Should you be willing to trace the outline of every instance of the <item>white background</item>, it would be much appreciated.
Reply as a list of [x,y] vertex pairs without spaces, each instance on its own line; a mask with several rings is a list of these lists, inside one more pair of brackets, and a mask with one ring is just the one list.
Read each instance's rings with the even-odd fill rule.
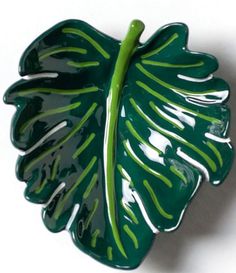
[[[84,0],[43,1],[9,0],[0,2],[0,91],[1,97],[8,86],[20,78],[17,72],[19,58],[25,48],[40,34],[61,20],[72,18],[85,20],[98,29],[118,39],[123,38],[131,20],[135,18],[143,20],[146,26],[141,40],[145,41],[155,31],[164,24],[177,21],[186,23],[190,28],[189,49],[211,53],[217,57],[220,64],[220,68],[217,73],[231,84],[231,107],[232,111],[231,132],[232,142],[236,142],[236,74],[236,22],[234,1],[180,0],[141,0],[102,0],[98,1]],[[43,225],[40,214],[41,208],[26,201],[23,196],[25,185],[17,181],[15,175],[15,163],[18,152],[11,146],[9,135],[11,118],[14,112],[13,107],[4,105],[0,99],[0,119],[1,123],[0,142],[0,178],[1,182],[0,199],[0,272],[36,273],[47,272],[90,272],[120,272],[97,262],[77,249],[73,244],[68,233],[64,232],[57,234],[50,233]],[[135,272],[175,273],[236,273],[236,186],[235,175],[236,165],[223,185],[218,188],[208,185],[203,185],[188,210],[181,226],[176,232],[158,235],[152,249],[143,263]]]

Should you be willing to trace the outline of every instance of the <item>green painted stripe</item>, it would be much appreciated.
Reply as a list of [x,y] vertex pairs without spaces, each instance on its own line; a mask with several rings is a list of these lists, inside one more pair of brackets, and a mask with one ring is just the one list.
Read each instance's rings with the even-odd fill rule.
[[175,90],[175,91],[185,95],[207,95],[213,93],[213,92],[217,92],[217,90],[204,90],[200,92],[188,90],[180,88],[179,88],[164,81],[154,75],[144,68],[140,63],[136,63],[136,65],[137,69],[143,73],[143,74],[157,83],[162,86],[166,88],[171,90]]
[[55,160],[53,164],[51,175],[51,178],[50,178],[52,181],[55,180],[56,175],[58,170],[60,159],[61,161],[61,157],[62,156],[58,155]]
[[83,195],[83,199],[87,199],[95,185],[98,179],[98,175],[99,174],[95,173],[89,183]]
[[72,104],[71,104],[67,106],[51,109],[43,112],[30,119],[21,126],[19,132],[20,130],[20,134],[23,134],[29,126],[30,126],[40,119],[57,114],[63,113],[69,111],[70,111],[77,108],[81,105],[81,102],[77,102]]
[[92,92],[96,92],[100,89],[96,86],[90,86],[92,87],[88,87],[79,89],[62,89],[44,88],[39,87],[37,88],[32,88],[21,91],[18,92],[18,95],[21,96],[25,96],[34,93],[46,93],[62,95],[77,95],[84,94]]
[[220,120],[213,117],[208,116],[195,111],[178,104],[166,98],[160,94],[156,91],[151,88],[144,83],[140,81],[136,81],[136,84],[140,87],[142,88],[155,97],[164,102],[168,104],[176,106],[193,115],[204,120],[215,123],[221,123],[221,121]]
[[94,201],[93,206],[89,214],[86,219],[85,224],[85,229],[86,229],[88,228],[90,223],[91,223],[93,217],[98,207],[99,203],[99,199],[97,197]]
[[120,202],[122,206],[130,218],[135,224],[139,224],[139,222],[137,218],[131,209],[123,203],[122,199],[121,202]]
[[219,162],[221,168],[223,165],[223,160],[220,152],[219,151],[211,142],[207,141],[206,143],[209,148],[213,151],[217,158]]
[[139,247],[138,241],[135,235],[132,230],[131,230],[127,224],[123,226],[123,228],[124,230],[133,242],[135,249],[138,249]]
[[130,102],[137,113],[150,125],[159,132],[164,135],[176,140],[176,141],[181,143],[189,148],[193,150],[201,156],[207,163],[213,172],[217,171],[216,170],[216,166],[213,160],[205,153],[192,144],[185,140],[185,139],[174,136],[174,135],[167,132],[157,125],[145,114],[144,113],[139,106],[137,106],[136,102],[131,97]]
[[45,178],[41,184],[35,189],[35,193],[37,194],[40,194],[44,188],[47,182],[47,178]]
[[176,33],[174,33],[166,42],[159,47],[141,56],[141,58],[147,58],[159,53],[168,46],[176,39],[180,36]]
[[71,138],[76,134],[76,132],[80,130],[84,124],[94,112],[97,106],[97,103],[93,103],[86,113],[81,119],[79,123],[60,141],[54,146],[45,151],[37,157],[36,157],[28,163],[25,167],[25,172],[27,172],[36,164],[44,158],[51,153],[52,153],[58,149]]
[[97,61],[93,61],[81,62],[68,61],[67,64],[69,66],[75,67],[78,68],[82,68],[91,67],[98,66],[101,64]]
[[130,176],[129,176],[127,172],[123,167],[121,164],[117,164],[117,167],[121,175],[125,180],[129,182],[131,187],[134,187],[133,181],[132,181]]
[[58,202],[54,213],[54,217],[57,221],[65,206],[73,191],[78,187],[88,174],[90,172],[97,160],[97,158],[98,157],[94,156],[86,167],[81,174],[77,180],[74,184],[68,191],[64,196],[63,199]]
[[74,34],[79,36],[83,38],[89,42],[104,58],[109,59],[110,59],[110,55],[105,51],[99,43],[86,33],[78,29],[74,28],[63,28],[62,31],[63,33]]
[[164,120],[171,124],[175,127],[180,130],[181,130],[185,129],[181,127],[176,123],[164,116],[161,112],[158,106],[155,105],[153,101],[150,101],[149,104],[150,106],[157,115]]
[[[53,181],[55,178],[58,168],[59,162],[61,158],[61,157],[62,156],[58,155],[53,164],[51,174],[50,180]],[[36,188],[35,193],[37,194],[41,193],[45,186],[48,181],[48,180],[46,177],[41,184]]]
[[88,174],[91,170],[95,164],[97,160],[97,157],[95,156],[93,156],[91,160],[84,170],[83,171],[80,176],[75,183],[67,193],[65,196],[65,199],[67,195],[69,198],[69,194],[75,190],[80,184]]
[[97,160],[97,158],[98,157],[94,156],[93,157],[89,163],[83,171],[80,176],[77,180],[76,182],[67,193],[66,195],[70,193],[76,189],[88,174],[91,170],[95,164]]
[[115,168],[115,162],[116,154],[115,156],[116,149],[113,148],[116,146],[117,137],[117,133],[118,111],[120,102],[120,98],[123,90],[123,85],[130,62],[135,50],[139,44],[139,38],[144,29],[144,24],[138,20],[134,20],[131,24],[127,34],[124,40],[122,41],[118,55],[110,85],[109,95],[107,99],[106,106],[107,113],[104,136],[104,156],[103,160],[104,164],[105,190],[106,201],[108,206],[107,212],[111,227],[114,240],[121,254],[126,258],[128,258],[125,251],[123,244],[121,241],[119,230],[117,224],[115,197],[115,176],[114,172]]
[[98,229],[97,229],[93,232],[91,242],[91,247],[95,248],[96,247],[97,239],[98,235],[100,234],[100,230]]
[[91,133],[89,136],[80,147],[76,150],[72,156],[73,159],[77,158],[83,151],[87,148],[94,138],[96,134],[95,133]]
[[46,58],[52,55],[64,52],[72,52],[82,54],[86,54],[87,52],[87,50],[82,48],[74,47],[59,47],[61,48],[52,49],[44,51],[45,52],[40,52],[39,55],[39,60],[41,61]]
[[[58,168],[59,162],[61,158],[61,157],[62,156],[58,155],[53,164],[52,169],[50,180],[53,181],[55,178]],[[36,188],[35,193],[37,194],[41,193],[45,186],[48,181],[48,180],[46,177],[41,184]]]
[[136,154],[132,151],[130,151],[130,149],[127,144],[127,141],[125,140],[124,139],[123,144],[125,149],[127,153],[133,161],[137,164],[147,172],[151,174],[159,179],[163,182],[170,188],[172,188],[172,183],[168,178],[152,169],[139,159]]
[[178,170],[175,166],[171,165],[170,167],[170,171],[180,178],[184,183],[185,184],[189,183],[188,182],[186,178],[181,171]]
[[156,151],[158,155],[162,154],[162,152],[158,149],[143,139],[137,132],[134,128],[130,121],[128,120],[127,119],[125,123],[130,132],[138,141],[147,146],[151,149],[155,151],[155,153]]
[[142,60],[141,62],[144,64],[154,66],[166,67],[171,68],[188,68],[199,67],[205,64],[204,63],[203,61],[196,62],[198,63],[190,64],[174,64],[162,62],[153,61],[149,60]]
[[112,248],[110,245],[107,249],[107,256],[109,261],[112,261],[113,259]]
[[158,212],[165,218],[169,220],[173,219],[173,215],[168,213],[164,210],[160,204],[154,191],[146,179],[145,181],[144,179],[143,183],[145,187],[149,193],[152,200]]

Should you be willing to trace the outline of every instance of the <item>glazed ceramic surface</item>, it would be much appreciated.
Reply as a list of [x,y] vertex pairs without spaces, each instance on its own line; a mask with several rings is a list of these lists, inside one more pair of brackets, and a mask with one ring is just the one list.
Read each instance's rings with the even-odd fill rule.
[[226,103],[229,93],[229,88],[226,82],[211,75],[218,67],[216,59],[210,55],[189,51],[187,47],[188,29],[184,24],[176,23],[162,27],[144,45],[138,41],[144,29],[144,24],[136,19],[132,22],[126,36],[122,42],[114,39],[98,31],[85,22],[77,20],[67,20],[56,25],[37,38],[25,51],[20,62],[20,76],[29,75],[28,79],[21,79],[8,89],[4,98],[6,103],[15,105],[17,109],[13,119],[11,137],[13,144],[25,153],[19,157],[17,164],[17,178],[26,182],[25,197],[31,202],[43,204],[42,218],[47,228],[54,233],[67,229],[77,247],[101,262],[113,267],[130,269],[138,266],[148,251],[157,233],[171,231],[177,228],[183,216],[184,211],[203,180],[218,185],[224,180],[230,169],[233,157],[233,152],[228,135],[230,114]]

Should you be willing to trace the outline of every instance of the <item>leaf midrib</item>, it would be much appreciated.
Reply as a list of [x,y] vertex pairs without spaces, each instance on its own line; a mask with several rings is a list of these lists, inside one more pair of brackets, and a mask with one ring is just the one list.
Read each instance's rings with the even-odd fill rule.
[[127,34],[125,38],[122,42],[120,48],[115,66],[107,99],[106,106],[106,119],[104,139],[103,152],[104,167],[105,187],[106,198],[107,208],[108,217],[115,242],[119,250],[124,257],[127,258],[120,236],[116,220],[116,216],[115,191],[115,180],[114,176],[115,168],[115,151],[117,136],[117,128],[118,112],[121,94],[122,92],[124,79],[132,56],[139,42],[139,38],[144,29],[144,24],[138,20],[134,20],[131,24]]

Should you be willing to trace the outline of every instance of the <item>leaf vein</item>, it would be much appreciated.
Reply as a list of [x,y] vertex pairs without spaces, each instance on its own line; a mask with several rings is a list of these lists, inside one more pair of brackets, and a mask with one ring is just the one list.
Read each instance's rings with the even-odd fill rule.
[[166,98],[160,94],[156,91],[154,90],[144,83],[140,81],[136,81],[136,84],[140,87],[142,88],[149,93],[160,100],[168,104],[173,105],[180,108],[181,109],[183,109],[183,111],[188,112],[188,113],[193,115],[210,122],[220,123],[220,120],[210,116],[205,115],[190,109],[176,103]]
[[141,56],[141,58],[146,58],[150,57],[159,53],[173,42],[173,41],[179,37],[178,33],[174,33],[166,42],[159,47]]
[[46,93],[64,95],[78,95],[92,92],[96,92],[100,89],[96,86],[90,86],[92,87],[88,87],[79,89],[63,89],[45,88],[39,87],[27,89],[22,91],[19,91],[18,94],[20,96],[25,96],[34,93]]
[[68,61],[67,64],[69,66],[71,66],[77,68],[82,68],[91,67],[98,66],[101,64],[97,61],[93,61],[81,62]]
[[74,28],[63,28],[62,31],[64,33],[74,34],[80,36],[86,40],[99,52],[101,53],[104,58],[109,59],[110,57],[110,56],[102,47],[98,42],[86,33],[78,29]]
[[29,163],[25,166],[25,172],[27,172],[36,164],[45,157],[56,150],[62,145],[68,141],[69,139],[75,135],[77,131],[81,129],[81,128],[84,124],[89,118],[93,113],[97,106],[97,103],[93,103],[92,105],[86,113],[81,119],[78,125],[75,126],[73,130],[69,133],[58,143],[54,146],[50,148],[34,159]]
[[163,182],[170,188],[173,186],[171,182],[168,178],[154,170],[150,168],[139,158],[137,156],[134,152],[130,145],[129,141],[128,140],[124,140],[123,143],[125,149],[130,158],[137,164],[147,172],[151,174],[159,179]]
[[64,52],[73,52],[81,54],[86,54],[87,52],[87,50],[82,48],[74,47],[59,47],[61,48],[47,50],[44,52],[40,52],[39,55],[39,60],[41,61],[46,58],[52,55]]
[[95,136],[95,133],[91,133],[89,136],[80,147],[76,150],[72,156],[73,159],[77,158],[90,144],[93,140]]
[[87,199],[96,183],[98,178],[98,175],[99,174],[95,173],[89,183],[83,195],[83,199]]
[[92,235],[91,246],[91,247],[95,248],[96,247],[97,239],[97,238],[100,233],[100,229],[96,229],[93,233]]
[[71,104],[67,106],[57,108],[48,110],[37,115],[26,122],[22,125],[20,129],[20,133],[23,134],[28,127],[38,120],[42,118],[43,118],[57,114],[63,113],[69,111],[70,111],[77,108],[81,105],[81,102],[78,102]]
[[173,64],[164,62],[160,62],[148,60],[142,60],[141,62],[144,64],[148,65],[164,67],[173,68],[188,68],[199,67],[203,65],[205,63],[202,61],[200,61],[196,63],[192,64]]
[[216,166],[214,162],[206,153],[202,151],[198,148],[181,137],[169,131],[165,130],[159,126],[149,117],[145,114],[144,113],[139,106],[137,106],[136,102],[131,97],[130,102],[131,104],[137,113],[150,125],[159,132],[164,135],[176,140],[189,148],[193,150],[201,156],[207,163],[213,172],[217,171],[216,170]]
[[132,135],[140,142],[156,152],[157,152],[158,156],[159,155],[163,153],[158,149],[143,139],[134,128],[130,121],[129,120],[125,120],[127,121],[125,122],[127,127]]
[[168,213],[164,210],[160,204],[156,195],[154,191],[147,180],[144,180],[143,183],[145,187],[149,193],[152,200],[156,208],[161,215],[165,218],[171,220],[173,219],[173,215]]
[[162,80],[154,75],[143,67],[140,63],[136,63],[136,68],[146,76],[157,83],[161,86],[171,90],[177,93],[183,94],[186,95],[205,95],[217,92],[218,91],[213,89],[209,90],[204,90],[200,92],[183,89],[170,84]]
[[139,247],[139,246],[137,238],[134,233],[129,227],[127,224],[123,226],[123,228],[124,230],[133,242],[135,249],[138,249]]
[[94,201],[93,206],[88,216],[87,217],[87,218],[84,225],[85,227],[85,229],[87,229],[92,220],[93,217],[98,207],[99,203],[99,199],[97,197]]
[[91,170],[96,162],[98,157],[94,156],[86,167],[81,174],[77,180],[74,184],[68,191],[65,195],[63,199],[60,201],[58,203],[54,213],[54,218],[57,219],[58,219],[67,201],[72,193],[81,183]]

